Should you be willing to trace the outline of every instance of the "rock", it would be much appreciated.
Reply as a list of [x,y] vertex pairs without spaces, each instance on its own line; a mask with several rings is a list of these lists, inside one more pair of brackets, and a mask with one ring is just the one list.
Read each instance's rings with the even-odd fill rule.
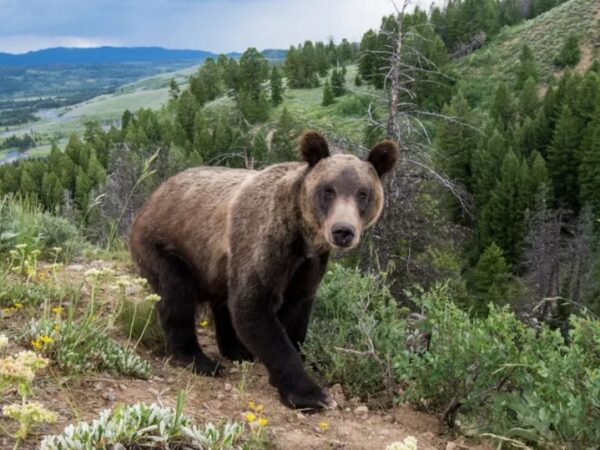
[[157,390],[153,388],[149,388],[148,391],[150,393],[156,397],[159,397],[160,394],[159,394],[158,390]]
[[383,420],[390,423],[394,421],[394,419],[391,415],[387,414],[383,416]]
[[337,404],[341,409],[345,408],[346,404],[346,401],[342,386],[338,383],[332,386],[329,391],[330,395]]
[[297,412],[296,416],[297,418],[302,420],[306,418],[306,414],[305,416],[302,412]]
[[458,448],[456,444],[457,443],[452,442],[448,442],[446,445],[446,450],[456,450]]
[[218,392],[217,395],[217,399],[221,400],[225,398],[225,396],[222,392]]
[[106,401],[113,402],[116,400],[116,396],[113,390],[111,389],[109,389],[103,396],[103,397]]
[[123,391],[127,390],[127,386],[124,384],[119,384],[118,386],[121,391]]
[[232,390],[233,386],[229,383],[225,383],[223,388],[224,390],[224,391],[228,392]]
[[357,407],[356,407],[353,412],[356,415],[364,415],[368,414],[369,409],[368,408],[366,405],[362,405]]

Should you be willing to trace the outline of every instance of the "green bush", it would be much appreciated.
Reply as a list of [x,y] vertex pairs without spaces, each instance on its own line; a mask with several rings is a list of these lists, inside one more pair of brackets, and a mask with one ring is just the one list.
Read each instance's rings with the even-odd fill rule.
[[43,211],[37,202],[30,199],[9,195],[0,198],[0,252],[12,249],[15,245],[22,244],[39,249],[44,257],[53,257],[53,248],[58,247],[62,248],[62,256],[68,258],[79,254],[88,246],[79,228],[68,220]]
[[481,433],[517,440],[544,448],[597,448],[600,443],[600,361],[600,321],[587,317],[572,317],[568,344],[558,331],[544,327],[538,332],[528,328],[506,307],[499,308],[492,305],[486,318],[473,318],[456,306],[448,296],[446,287],[439,287],[412,297],[427,316],[428,326],[432,332],[429,351],[418,357],[406,350],[398,354],[394,361],[395,376],[406,386],[402,400],[412,401],[441,416],[452,426],[460,415],[466,423],[474,424]]
[[405,343],[405,325],[395,300],[391,295],[381,276],[360,274],[360,270],[345,268],[335,263],[326,274],[317,295],[314,312],[306,342],[303,349],[309,367],[314,367],[320,379],[327,383],[341,383],[346,394],[352,396],[377,396],[392,385],[394,379],[390,377],[391,361]]
[[572,67],[576,65],[580,60],[581,56],[581,51],[579,45],[579,41],[578,37],[574,34],[570,34],[566,40],[561,48],[559,53],[555,59],[554,64],[560,67]]
[[362,95],[350,95],[340,99],[336,107],[338,113],[344,116],[365,116],[368,112],[369,105],[371,100],[368,96]]

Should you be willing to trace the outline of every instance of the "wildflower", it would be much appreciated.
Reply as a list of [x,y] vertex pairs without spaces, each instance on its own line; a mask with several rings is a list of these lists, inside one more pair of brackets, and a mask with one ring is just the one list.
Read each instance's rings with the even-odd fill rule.
[[44,335],[39,337],[40,341],[45,345],[47,345],[53,342],[54,340],[52,337]]
[[318,424],[320,430],[323,431],[324,431],[328,430],[329,426],[328,422],[322,421]]
[[248,405],[249,409],[254,410],[256,406],[255,402],[251,400],[248,403]]
[[209,324],[207,320],[201,320],[203,321],[199,322],[199,326],[202,328],[204,328],[208,327],[208,323]]
[[61,328],[60,324],[55,324],[53,328],[53,330],[55,333],[59,333],[61,329]]
[[38,338],[36,339],[31,341],[31,344],[34,349],[39,351],[40,350],[43,348],[43,345],[40,339]]
[[2,410],[4,415],[19,422],[20,426],[16,436],[22,439],[26,439],[30,426],[35,423],[54,423],[57,419],[57,414],[47,409],[40,402],[31,402],[23,404],[13,404],[4,406]]
[[141,286],[145,286],[147,284],[147,280],[144,278],[137,277],[139,278],[135,278],[131,281],[135,284],[137,284]]
[[13,305],[15,309],[18,309],[16,310],[23,308],[23,304],[21,303],[14,303],[14,305]]
[[51,251],[57,255],[61,253],[62,252],[62,248],[60,247],[52,247]]
[[12,313],[16,311],[16,308],[12,307],[7,307],[2,309],[3,316],[8,316],[12,314]]
[[14,358],[22,364],[34,370],[45,368],[49,364],[49,360],[31,351],[21,351]]
[[60,315],[64,310],[65,309],[61,306],[57,306],[57,307],[52,308],[52,312],[57,315]]
[[254,413],[250,412],[249,412],[245,414],[245,418],[247,422],[254,422],[256,419],[256,415]]
[[156,303],[160,301],[161,299],[161,297],[159,295],[155,294],[150,294],[145,297],[145,300],[149,302]]
[[0,350],[4,349],[8,344],[8,338],[3,334],[1,334],[0,337]]
[[269,421],[269,420],[263,417],[262,417],[258,419],[258,425],[261,427],[266,427],[268,425]]
[[16,246],[15,244],[15,249],[20,250],[22,250],[26,248],[27,246],[27,244],[17,244]]
[[262,404],[258,404],[258,406],[254,401],[250,400],[248,403],[248,405],[249,409],[257,413],[261,413],[262,412],[264,408]]
[[408,436],[402,442],[398,441],[390,444],[386,447],[386,450],[417,450],[417,439],[412,436]]
[[88,270],[84,272],[84,277],[89,278],[98,278],[101,274],[101,273],[98,269],[92,268],[93,269],[88,269]]

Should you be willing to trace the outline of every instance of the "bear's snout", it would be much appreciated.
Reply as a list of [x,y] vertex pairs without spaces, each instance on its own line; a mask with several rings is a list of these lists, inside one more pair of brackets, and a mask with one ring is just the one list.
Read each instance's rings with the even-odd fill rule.
[[339,247],[346,248],[351,246],[354,240],[356,234],[356,230],[354,226],[350,224],[346,223],[335,223],[332,227],[331,231],[333,243]]

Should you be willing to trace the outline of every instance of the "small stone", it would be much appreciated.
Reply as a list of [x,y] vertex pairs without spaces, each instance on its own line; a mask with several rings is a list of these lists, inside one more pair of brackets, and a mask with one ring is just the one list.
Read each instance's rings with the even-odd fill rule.
[[232,390],[233,387],[232,386],[230,383],[225,383],[224,386],[224,391],[228,392]]
[[159,394],[158,390],[157,390],[153,388],[149,388],[148,391],[150,393],[156,397],[159,397],[160,394]]
[[357,407],[356,407],[353,412],[357,415],[363,415],[368,414],[369,409],[368,408],[366,405],[362,405]]
[[302,420],[306,418],[306,414],[305,416],[302,412],[297,412],[296,416],[297,418]]
[[329,391],[330,395],[335,401],[340,408],[344,408],[346,405],[346,401],[342,386],[338,383],[339,384],[334,384],[330,389]]
[[446,445],[446,450],[456,450],[457,448],[457,447],[456,443],[452,442],[448,442]]
[[103,395],[103,397],[106,401],[113,402],[116,400],[116,396],[113,390],[111,389]]
[[394,421],[394,420],[393,416],[392,416],[388,414],[387,414],[383,416],[383,420],[390,423]]
[[225,398],[225,396],[222,392],[218,392],[217,395],[217,399],[221,400]]
[[119,384],[118,386],[121,391],[123,391],[127,390],[127,386],[124,384]]

